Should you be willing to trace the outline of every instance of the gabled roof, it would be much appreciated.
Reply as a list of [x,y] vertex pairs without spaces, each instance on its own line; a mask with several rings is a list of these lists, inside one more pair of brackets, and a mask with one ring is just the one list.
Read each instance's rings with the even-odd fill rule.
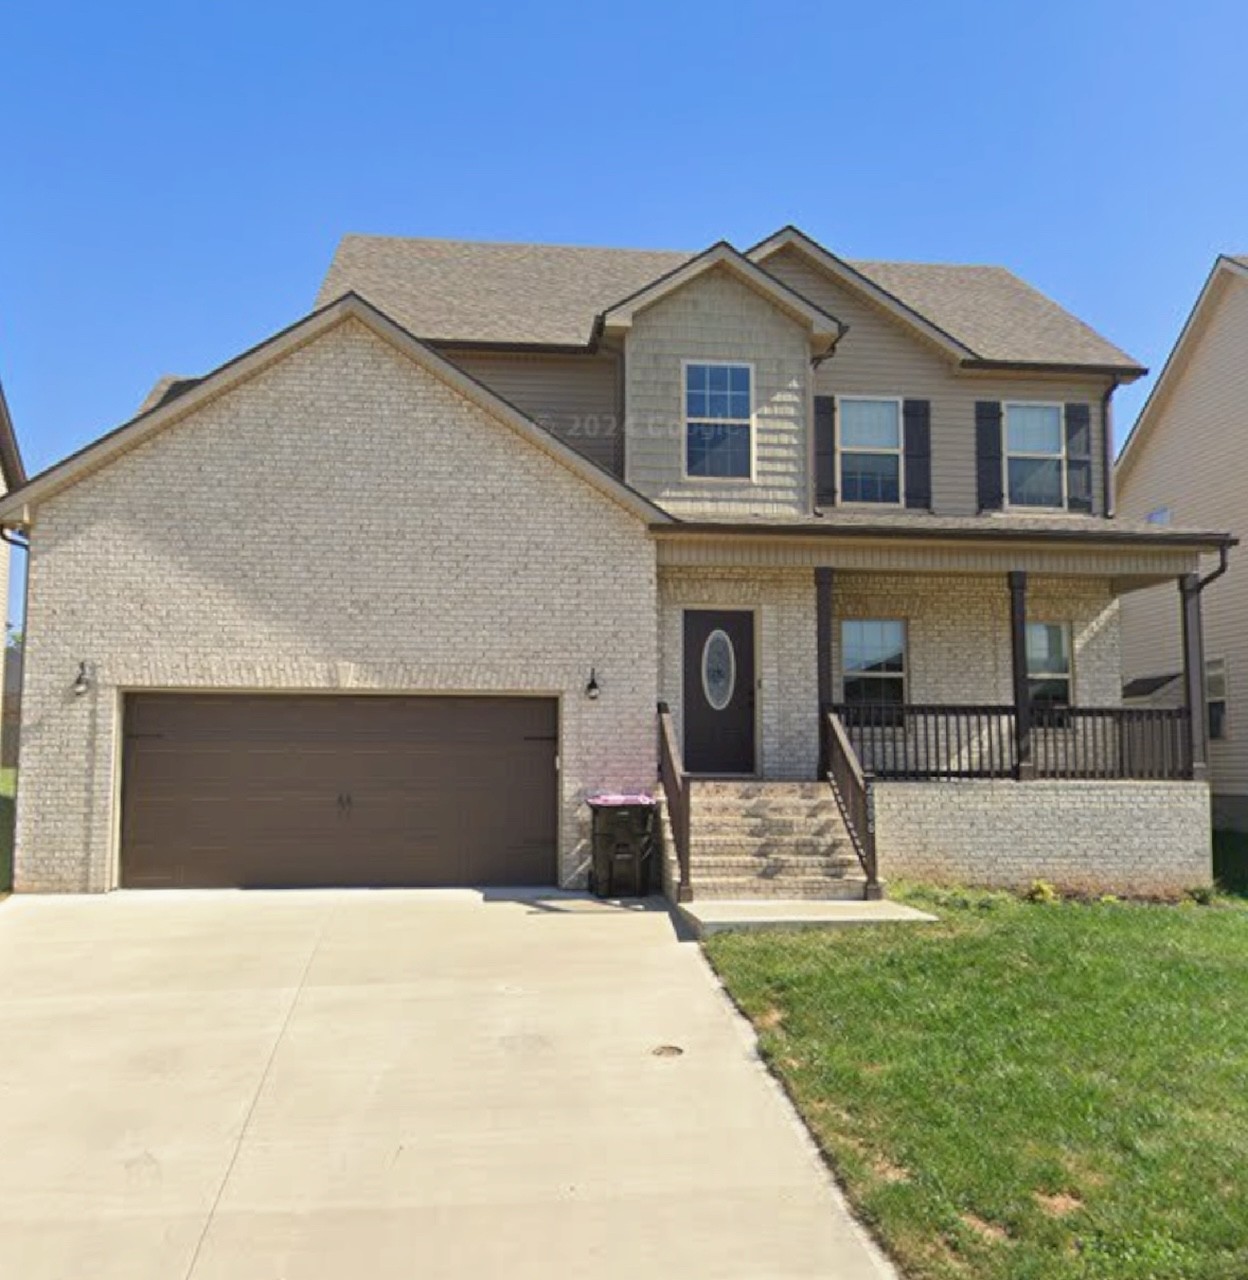
[[1125,379],[1141,376],[1147,370],[1066,310],[1003,267],[995,266],[844,260],[795,227],[788,226],[749,250],[747,255],[764,264],[771,256],[787,248],[796,250],[933,341],[967,368],[1030,366],[1038,368],[1091,368],[1119,373]]
[[1122,475],[1140,453],[1186,367],[1225,290],[1236,281],[1248,281],[1248,257],[1222,254],[1217,258],[1149,395],[1119,454],[1115,468],[1117,474]]
[[[600,314],[700,256],[690,251],[656,251],[350,235],[342,238],[318,296],[318,304],[351,289],[366,295],[412,333],[445,345],[583,349],[591,343]],[[847,281],[938,341],[968,367],[1076,368],[1112,372],[1125,381],[1145,372],[1134,360],[1062,308],[1003,268],[840,259],[791,226],[744,254],[757,263],[785,244],[810,246],[841,271]]]
[[0,385],[0,466],[7,489],[13,489],[24,483],[26,479],[25,471],[2,385]]
[[11,526],[28,523],[37,505],[140,444],[349,319],[355,319],[459,393],[606,496],[648,523],[665,523],[671,518],[658,506],[567,445],[500,396],[416,338],[361,296],[347,293],[194,382],[174,398],[164,400],[0,498],[0,523]]
[[813,338],[831,347],[847,329],[839,320],[766,271],[725,241],[720,241],[709,249],[671,270],[632,294],[608,307],[599,316],[595,332],[624,330],[629,328],[638,312],[714,270],[726,271],[763,296],[809,329]]

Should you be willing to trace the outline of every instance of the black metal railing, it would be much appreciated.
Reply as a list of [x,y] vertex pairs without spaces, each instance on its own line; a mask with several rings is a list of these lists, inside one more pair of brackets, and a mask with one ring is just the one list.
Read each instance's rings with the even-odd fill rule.
[[827,763],[827,774],[848,833],[867,880],[866,897],[877,897],[879,892],[873,797],[870,778],[865,773],[842,722],[834,712],[828,711],[821,717],[822,753]]
[[664,791],[678,866],[679,881],[677,895],[677,901],[685,902],[692,899],[690,868],[690,784],[684,768],[670,711],[666,703],[659,702],[658,707],[659,751],[659,772]]
[[1104,780],[1178,780],[1192,777],[1192,748],[1187,709],[1103,708],[1032,706],[1022,738],[1013,705],[836,704],[828,709],[838,717],[865,772],[881,779],[914,781],[1029,777]]

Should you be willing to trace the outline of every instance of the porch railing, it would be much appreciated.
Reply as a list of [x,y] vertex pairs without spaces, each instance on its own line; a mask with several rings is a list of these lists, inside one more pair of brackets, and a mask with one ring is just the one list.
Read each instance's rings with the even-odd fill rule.
[[679,872],[677,901],[684,902],[692,900],[690,868],[690,783],[685,772],[669,707],[661,701],[658,705],[659,773],[664,790]]
[[1015,708],[1010,705],[880,705],[834,704],[829,710],[839,718],[864,770],[880,779],[909,781],[1030,777],[1099,780],[1178,780],[1192,777],[1192,747],[1187,709],[1052,707],[1031,707],[1025,742],[1020,743]]
[[842,722],[834,712],[829,710],[821,717],[822,753],[827,763],[828,779],[831,785],[847,830],[867,880],[866,897],[879,897],[879,891],[873,798],[870,779],[865,773]]

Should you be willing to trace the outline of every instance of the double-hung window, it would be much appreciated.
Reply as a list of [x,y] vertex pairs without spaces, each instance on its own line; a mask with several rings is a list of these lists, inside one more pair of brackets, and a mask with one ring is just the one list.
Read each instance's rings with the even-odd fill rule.
[[1072,678],[1070,636],[1070,628],[1066,623],[1028,622],[1025,633],[1028,683],[1032,704],[1039,709],[1065,708],[1071,706]]
[[903,707],[905,700],[906,651],[906,625],[901,620],[845,620],[841,628],[841,658],[844,703],[867,707]]
[[719,478],[750,479],[752,472],[752,369],[748,364],[688,363],[684,367],[685,378],[686,474],[693,478]]
[[1066,508],[1066,458],[1064,413],[1061,404],[1023,403],[1006,403],[1004,407],[1005,423],[1005,488],[1008,505],[1012,507],[1062,509]]
[[1227,736],[1227,680],[1225,658],[1207,659],[1205,670],[1205,683],[1208,725],[1208,735],[1211,740],[1224,740]]
[[843,397],[839,398],[839,441],[838,458],[841,501],[845,503],[900,505],[903,500],[903,466],[902,401],[890,398]]

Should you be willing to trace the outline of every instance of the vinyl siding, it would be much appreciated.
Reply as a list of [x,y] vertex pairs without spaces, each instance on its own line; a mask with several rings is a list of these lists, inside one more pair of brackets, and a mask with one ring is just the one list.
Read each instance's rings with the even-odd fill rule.
[[850,326],[832,358],[819,365],[815,377],[815,395],[854,394],[886,395],[930,400],[933,511],[948,515],[977,514],[975,404],[977,400],[1027,400],[1086,403],[1090,406],[1093,435],[1093,512],[1103,515],[1104,433],[1100,400],[1107,384],[1104,379],[972,375],[958,372],[934,345],[872,303],[837,284],[800,253],[786,248],[764,261],[765,269]]
[[[1244,460],[1248,437],[1248,283],[1234,276],[1211,302],[1184,368],[1178,370],[1147,438],[1140,440],[1129,467],[1119,475],[1119,508],[1124,517],[1143,518],[1160,506],[1170,507],[1175,525],[1226,530],[1248,539],[1248,520],[1244,499]],[[1214,794],[1248,795],[1248,627],[1248,562],[1242,547],[1231,552],[1229,573],[1203,593],[1206,657],[1226,659],[1228,686],[1228,738],[1209,744]],[[1180,612],[1177,587],[1167,585],[1127,596],[1123,602],[1124,676],[1141,676],[1181,669]]]
[[594,462],[617,475],[623,475],[623,444],[620,421],[619,361],[614,354],[605,352],[592,355],[524,355],[445,350],[446,357]]
[[[626,340],[626,479],[632,486],[679,516],[793,515],[808,511],[807,405],[810,342],[806,330],[768,300],[721,268],[704,274],[638,313]],[[752,365],[754,480],[684,478],[685,441],[683,361],[737,361]]]

